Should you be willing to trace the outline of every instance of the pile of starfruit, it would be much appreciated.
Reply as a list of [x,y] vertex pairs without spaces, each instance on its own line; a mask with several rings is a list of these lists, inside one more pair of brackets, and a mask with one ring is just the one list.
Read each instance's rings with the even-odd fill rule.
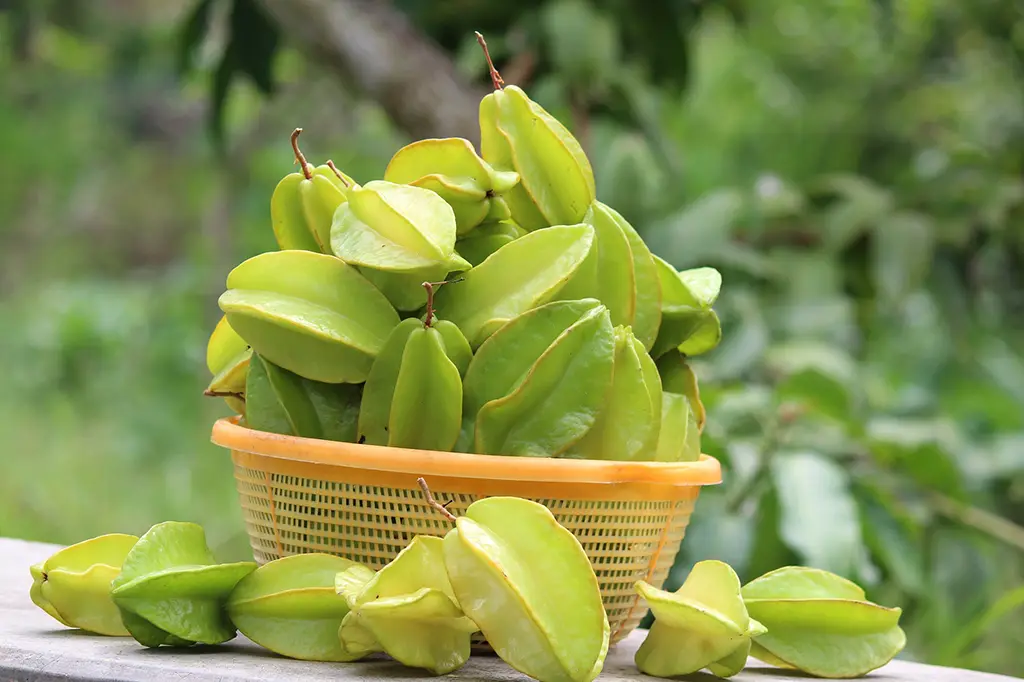
[[297,436],[399,447],[484,454],[638,461],[687,461],[699,458],[704,416],[696,378],[686,359],[714,348],[721,338],[721,327],[714,309],[722,278],[712,267],[681,271],[652,254],[634,227],[612,207],[597,200],[592,166],[574,135],[518,87],[505,84],[491,66],[495,89],[480,102],[480,151],[465,139],[421,139],[397,151],[381,178],[359,183],[328,162],[314,167],[299,150],[297,129],[290,138],[299,169],[280,180],[270,200],[271,222],[280,250],[251,257],[230,272],[219,305],[224,315],[208,342],[208,366],[214,376],[206,394],[224,398],[250,428]]

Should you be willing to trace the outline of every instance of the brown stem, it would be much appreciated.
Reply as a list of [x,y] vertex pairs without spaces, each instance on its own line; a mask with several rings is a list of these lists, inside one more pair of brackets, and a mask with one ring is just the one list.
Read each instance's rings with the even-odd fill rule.
[[484,53],[492,81],[493,86],[495,90],[500,90],[504,88],[505,83],[500,74],[495,67],[491,58],[487,44],[482,34],[479,31],[475,32],[476,38]]
[[328,160],[325,164],[329,167],[342,183],[345,187],[349,187],[351,185],[349,183],[335,165],[332,160]]
[[296,128],[291,135],[291,145],[293,149],[296,160],[301,166],[303,174],[307,180],[312,179],[312,173],[308,164],[304,156],[298,146],[298,137],[302,132],[303,128]]
[[427,293],[427,297],[426,314],[424,322],[425,327],[431,327],[434,317],[434,308],[433,304],[434,300],[435,290],[443,285],[462,281],[462,277],[454,280],[449,280],[437,282],[423,282],[422,285],[425,289]]
[[424,478],[420,477],[417,481],[423,493],[428,504],[450,521],[454,522],[458,519],[445,506],[437,502],[433,496]]
[[208,390],[204,390],[204,396],[213,397],[233,397],[243,401],[245,400],[244,394],[239,392],[221,391],[215,391],[207,389]]

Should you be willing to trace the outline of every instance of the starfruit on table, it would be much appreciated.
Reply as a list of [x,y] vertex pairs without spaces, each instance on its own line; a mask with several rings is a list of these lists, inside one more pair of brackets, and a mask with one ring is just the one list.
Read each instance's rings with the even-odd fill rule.
[[246,387],[246,378],[251,352],[249,346],[229,325],[226,316],[222,316],[211,334],[207,348],[207,366],[213,376],[205,392],[209,396],[222,397],[232,410],[240,414],[244,414],[245,408],[244,396]]
[[610,309],[613,324],[631,327],[635,336],[641,341],[646,351],[651,349],[659,333],[662,313],[662,293],[654,256],[636,231],[620,213],[599,201],[594,201],[582,221],[595,229],[595,241],[587,260],[558,296],[566,299],[595,297]]
[[602,670],[609,644],[610,630],[598,583],[591,564],[580,543],[543,505],[521,498],[493,497],[474,501],[443,540],[444,562],[454,593],[465,614],[476,623],[495,652],[512,667],[542,682],[591,682]]
[[261,357],[304,378],[327,383],[360,383],[364,381],[376,356],[390,332],[400,322],[398,314],[382,293],[353,267],[333,256],[297,250],[262,253],[243,262],[228,274],[227,290],[218,301],[231,326]]
[[110,584],[120,571],[123,561],[138,540],[137,536],[124,534],[107,534],[63,548],[44,561],[31,566],[30,570],[33,580],[30,595],[32,602],[63,625],[98,634],[113,636],[129,636],[122,622],[120,612],[110,597]]
[[296,436],[347,442],[356,442],[356,428],[361,397],[361,386],[351,384],[329,384],[306,379],[277,366],[254,353],[249,366],[245,407],[245,422],[248,427],[257,430]]
[[651,353],[656,358],[676,348],[689,357],[707,352],[717,346],[721,339],[722,331],[718,315],[712,308],[721,290],[722,278],[718,270],[708,267],[695,268],[680,272],[661,258],[654,256],[662,292],[661,325]]
[[485,51],[495,90],[482,99],[479,110],[482,157],[496,169],[519,173],[519,183],[507,191],[505,198],[514,221],[528,231],[555,225],[575,224],[582,220],[595,196],[595,183],[592,168],[579,142],[564,125],[534,101],[519,87],[511,85],[506,86],[491,62],[482,39],[478,33],[478,39]]
[[332,219],[337,208],[346,201],[346,191],[356,183],[327,164],[315,168],[308,163],[298,146],[298,139],[301,129],[296,129],[292,134],[291,141],[296,160],[300,166],[300,172],[290,173],[279,182],[272,195],[270,208],[273,231],[279,247],[284,250],[296,249],[330,254],[330,235]]
[[338,556],[320,553],[310,553],[284,557],[265,564],[239,581],[226,601],[227,614],[234,626],[244,635],[261,646],[275,653],[295,659],[322,661],[348,661],[352,659],[341,646],[338,635],[342,621],[350,610],[345,598],[336,591],[336,575],[361,564]]
[[358,268],[362,274],[380,289],[396,308],[405,311],[417,310],[427,302],[422,283],[443,280],[450,272],[467,270],[471,265],[455,252],[456,222],[452,207],[437,194],[427,189],[380,180],[349,191],[347,203],[336,212],[331,230],[331,248],[337,257]]
[[124,626],[139,643],[147,647],[170,646],[190,646],[196,643],[218,644],[234,638],[237,631],[225,612],[225,602],[239,581],[257,568],[254,562],[218,564],[207,545],[203,528],[195,523],[165,522],[154,526],[135,543],[125,558],[120,572],[110,585],[112,599],[119,609]]
[[426,669],[438,675],[450,673],[460,667],[469,659],[471,636],[479,627],[462,612],[445,568],[443,540],[437,537],[417,536],[387,565],[375,574],[368,574],[362,567],[348,571],[338,577],[337,589],[348,601],[351,610],[344,620],[338,633],[342,648],[354,659],[376,651],[382,651],[406,666]]
[[902,609],[885,607],[866,601],[864,590],[850,581],[820,569],[790,566],[778,569],[748,583],[742,590],[743,599],[750,614],[765,625],[767,632],[756,637],[751,652],[752,656],[777,667],[795,669],[823,678],[848,678],[862,676],[888,663],[905,647],[907,637],[898,625]]
[[454,212],[458,236],[465,235],[486,220],[497,221],[507,219],[510,215],[508,207],[501,195],[508,191],[518,183],[518,173],[496,170],[478,156],[471,143],[463,138],[433,138],[416,141],[400,149],[392,158],[384,173],[384,181],[421,187],[433,191],[448,203]]
[[429,304],[427,321],[411,318],[404,320],[392,332],[372,367],[364,387],[358,421],[358,442],[376,445],[445,451],[451,450],[460,434],[463,396],[462,375],[466,372],[472,353],[468,343],[458,328],[449,321],[434,319]]
[[470,233],[456,241],[456,251],[474,267],[481,263],[497,250],[506,244],[527,234],[524,230],[510,220],[494,221],[489,221],[480,225]]
[[611,387],[593,425],[581,440],[569,447],[564,456],[588,459],[636,461],[656,459],[662,415],[662,387],[657,368],[640,341],[634,336],[630,327],[619,326],[614,329],[615,341],[614,360]]
[[615,335],[607,308],[594,299],[548,303],[515,317],[486,340],[471,361],[464,380],[462,448],[479,453],[544,457],[558,457],[580,440],[595,423],[612,386],[615,357]]
[[541,229],[503,245],[481,263],[461,275],[461,281],[444,287],[437,293],[436,302],[437,315],[454,323],[462,330],[473,348],[477,348],[493,333],[512,318],[533,308],[553,300],[585,260],[594,242],[594,229],[588,225],[576,224]]
[[642,673],[658,677],[672,677],[690,674],[705,668],[720,677],[732,677],[745,666],[753,637],[764,633],[765,628],[749,614],[741,596],[740,581],[733,569],[723,562],[709,560],[696,563],[682,586],[674,593],[658,589],[643,581],[636,582],[637,592],[645,599],[655,618],[647,637],[635,654],[635,662]]

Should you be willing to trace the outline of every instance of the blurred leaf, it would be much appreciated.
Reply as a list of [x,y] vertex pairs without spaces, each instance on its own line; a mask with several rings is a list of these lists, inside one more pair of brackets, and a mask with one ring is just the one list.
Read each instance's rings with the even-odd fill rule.
[[856,575],[865,557],[859,517],[850,491],[848,476],[836,463],[810,452],[780,453],[773,458],[771,472],[779,499],[781,515],[780,534],[784,542],[797,553],[807,565],[831,571],[846,576]]
[[753,512],[754,532],[753,546],[750,551],[745,580],[751,580],[771,570],[784,566],[798,563],[800,559],[783,541],[780,536],[781,520],[781,512],[778,494],[774,486],[770,485],[757,501]]
[[721,560],[741,572],[746,564],[751,545],[754,539],[754,530],[749,515],[738,513],[728,509],[723,487],[722,492],[705,496],[703,492],[698,503],[701,512],[694,514],[686,533],[686,541],[683,545],[681,554],[686,559],[675,564],[668,579],[668,589],[678,589],[696,561],[708,559]]
[[570,88],[585,92],[604,89],[610,76],[618,66],[620,61],[619,38],[616,25],[604,14],[595,10],[593,6],[581,0],[556,0],[547,4],[540,12],[553,65],[570,84]]
[[928,273],[932,260],[934,247],[933,236],[934,230],[928,218],[919,214],[900,212],[887,217],[877,224],[873,237],[873,269],[875,282],[882,299],[890,301],[899,300],[918,287]]
[[914,481],[928,489],[944,493],[959,499],[964,499],[965,495],[961,472],[950,452],[962,447],[953,425],[947,421],[885,418],[876,418],[869,422],[867,428],[871,452],[878,461],[891,470],[909,475]]
[[675,214],[666,218],[644,235],[649,241],[653,250],[679,269],[707,265],[709,259],[726,250],[734,227],[745,209],[745,199],[738,190],[722,189],[702,197]]
[[925,571],[920,534],[905,514],[901,514],[893,507],[893,500],[888,500],[864,484],[858,496],[862,518],[864,538],[868,547],[903,590],[910,594],[921,594],[925,589]]
[[835,252],[842,251],[860,236],[866,235],[873,226],[891,211],[893,202],[891,194],[865,178],[852,175],[835,174],[821,178],[813,187],[815,192],[833,195],[836,200],[822,212],[822,230],[826,249]]
[[778,377],[777,391],[781,398],[798,401],[814,410],[844,423],[854,419],[855,397],[859,392],[856,366],[852,357],[834,347],[812,342],[792,342],[771,348],[765,357],[766,368]]
[[178,68],[179,73],[186,73],[192,69],[196,52],[201,45],[207,31],[214,0],[197,0],[182,25],[179,35]]

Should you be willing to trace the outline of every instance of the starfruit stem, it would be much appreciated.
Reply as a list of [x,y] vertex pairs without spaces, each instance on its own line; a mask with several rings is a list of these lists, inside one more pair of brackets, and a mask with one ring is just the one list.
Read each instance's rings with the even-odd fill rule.
[[243,393],[226,391],[222,391],[204,390],[204,396],[213,397],[231,397],[236,398],[244,402],[245,398]]
[[303,174],[307,180],[312,179],[312,173],[308,164],[298,145],[298,137],[303,132],[303,128],[296,128],[291,135],[291,145],[293,149],[296,160],[301,166]]
[[474,31],[478,43],[481,47],[484,53],[492,81],[493,86],[495,90],[499,90],[503,89],[505,82],[493,64],[486,41],[480,32]]
[[350,186],[348,182],[334,164],[332,160],[327,160],[326,164],[338,178],[346,188]]
[[448,280],[436,282],[423,282],[422,285],[425,289],[427,294],[426,314],[423,325],[427,328],[431,327],[434,320],[434,306],[433,306],[435,290],[443,285],[462,281],[462,277],[452,280]]
[[451,522],[455,522],[457,520],[456,516],[449,511],[446,506],[437,502],[430,490],[429,487],[424,478],[421,477],[416,480],[422,490],[427,503]]

